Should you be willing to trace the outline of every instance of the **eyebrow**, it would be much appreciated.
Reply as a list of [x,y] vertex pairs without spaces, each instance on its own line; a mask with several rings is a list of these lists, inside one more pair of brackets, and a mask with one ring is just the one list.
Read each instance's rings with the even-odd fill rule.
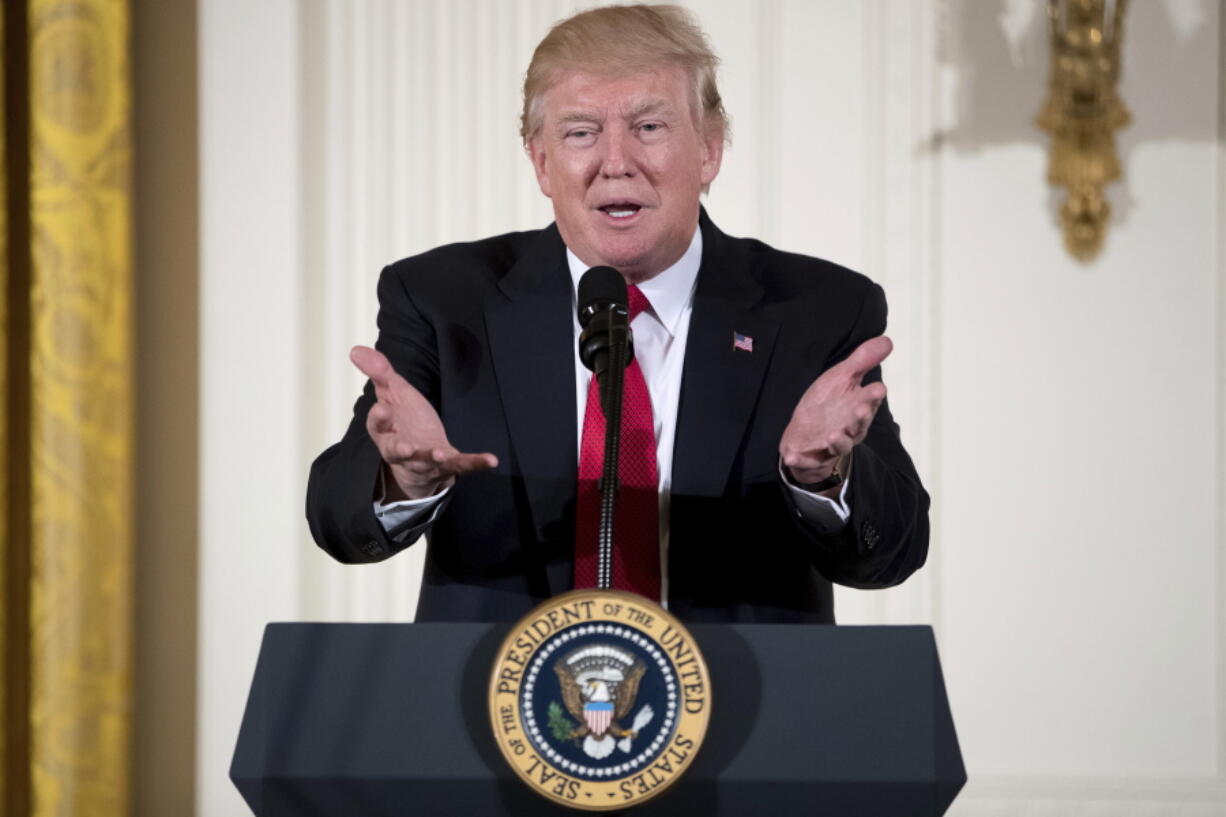
[[[662,110],[671,110],[671,104],[665,100],[655,99],[649,99],[637,103],[622,117],[626,120],[632,120],[644,115],[656,113]],[[600,122],[602,117],[590,111],[576,110],[564,113],[557,120],[558,124],[566,124],[580,122]]]
[[589,112],[574,111],[561,115],[557,121],[560,124],[582,122],[594,122],[598,120],[598,116]]
[[654,100],[642,100],[629,110],[625,116],[626,119],[633,119],[644,115],[671,109],[671,104],[667,101],[658,99]]

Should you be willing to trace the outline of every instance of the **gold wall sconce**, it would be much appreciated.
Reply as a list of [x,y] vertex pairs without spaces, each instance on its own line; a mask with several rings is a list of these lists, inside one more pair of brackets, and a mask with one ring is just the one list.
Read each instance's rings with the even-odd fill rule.
[[1066,189],[1066,198],[1060,211],[1065,246],[1075,258],[1086,263],[1097,256],[1103,245],[1112,209],[1105,195],[1106,185],[1122,176],[1113,134],[1131,121],[1131,115],[1117,93],[1123,25],[1127,0],[1048,0],[1048,12],[1051,42],[1051,57],[1048,96],[1036,120],[1039,127],[1052,136],[1047,176],[1049,183]]

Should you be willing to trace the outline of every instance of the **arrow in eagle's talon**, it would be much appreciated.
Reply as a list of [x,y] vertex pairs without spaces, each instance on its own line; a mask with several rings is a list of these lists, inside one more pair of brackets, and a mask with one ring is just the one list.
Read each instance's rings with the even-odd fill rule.
[[628,731],[627,736],[618,742],[618,748],[628,754],[631,750],[631,745],[632,741],[646,725],[650,722],[654,715],[654,712],[649,704],[643,706],[639,711],[636,716],[633,723],[632,729]]

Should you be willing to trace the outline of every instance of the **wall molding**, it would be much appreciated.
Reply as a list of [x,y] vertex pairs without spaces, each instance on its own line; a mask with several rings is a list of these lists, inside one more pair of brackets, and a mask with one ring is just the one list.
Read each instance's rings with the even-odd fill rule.
[[1215,642],[1217,646],[1218,722],[1217,772],[1219,781],[1226,787],[1226,7],[1219,4],[1217,8],[1219,36],[1218,40],[1217,105],[1217,307],[1216,312],[1217,346],[1216,415],[1218,419],[1217,442],[1217,478],[1216,504],[1217,510],[1217,580],[1216,584],[1217,624]]

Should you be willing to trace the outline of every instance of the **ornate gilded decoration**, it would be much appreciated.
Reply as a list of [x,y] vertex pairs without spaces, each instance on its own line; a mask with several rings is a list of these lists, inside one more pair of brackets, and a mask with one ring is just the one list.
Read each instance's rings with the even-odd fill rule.
[[1111,211],[1104,187],[1122,175],[1113,133],[1130,122],[1130,114],[1117,93],[1123,25],[1127,0],[1049,0],[1048,11],[1051,39],[1051,70],[1048,97],[1036,120],[1039,126],[1053,136],[1048,168],[1048,183],[1066,188],[1067,196],[1060,212],[1065,244],[1070,253],[1083,262],[1094,259],[1102,248]]
[[29,174],[29,232],[10,239],[29,243],[29,296],[7,306],[28,315],[28,336],[7,340],[29,350],[17,365],[28,366],[28,460],[13,470],[29,474],[29,536],[4,538],[4,547],[29,548],[28,627],[12,633],[8,614],[4,637],[26,644],[29,671],[28,770],[11,769],[4,786],[29,786],[30,817],[128,814],[132,701],[133,395],[130,82],[128,58],[129,14],[127,0],[27,0],[28,93],[13,101],[29,114],[28,167],[8,167],[9,174]]

